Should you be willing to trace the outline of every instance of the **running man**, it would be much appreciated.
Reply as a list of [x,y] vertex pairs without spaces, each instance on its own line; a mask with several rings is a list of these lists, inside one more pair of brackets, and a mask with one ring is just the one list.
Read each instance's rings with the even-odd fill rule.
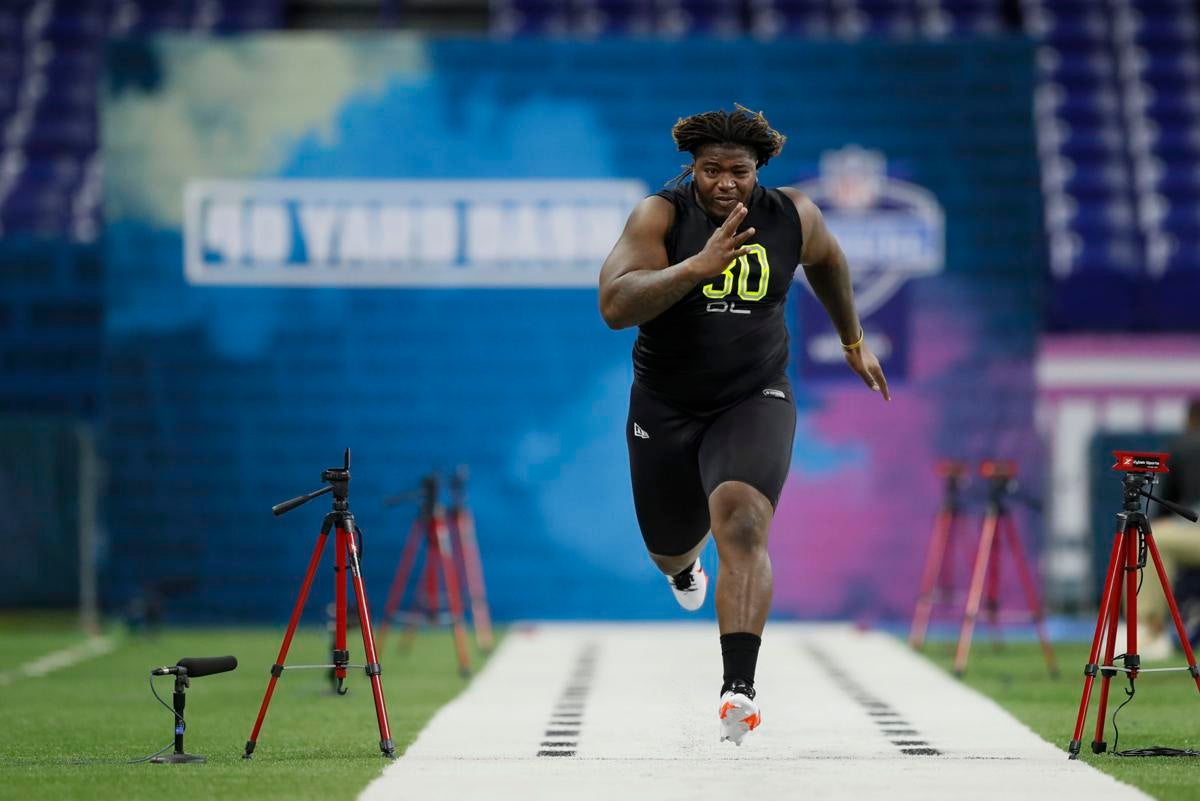
[[702,606],[708,582],[698,560],[711,528],[717,547],[721,570],[715,593],[724,671],[719,708],[720,738],[739,744],[761,721],[754,685],[757,657],[774,587],[766,537],[789,468],[796,420],[792,389],[787,377],[788,337],[784,319],[785,301],[798,262],[839,334],[849,367],[886,400],[891,398],[879,362],[866,343],[854,303],[846,259],[812,200],[792,188],[768,189],[758,184],[758,170],[779,154],[786,139],[761,115],[738,105],[733,112],[713,111],[678,120],[671,133],[679,151],[691,153],[693,161],[671,186],[639,202],[602,268],[599,281],[600,314],[612,329],[638,325],[627,432],[632,487],[637,518],[650,557],[667,577],[678,603],[690,612]]

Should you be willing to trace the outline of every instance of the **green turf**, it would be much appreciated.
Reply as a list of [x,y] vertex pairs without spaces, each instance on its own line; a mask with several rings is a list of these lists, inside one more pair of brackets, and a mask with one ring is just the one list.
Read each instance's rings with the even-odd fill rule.
[[[1064,764],[1079,705],[1088,650],[1088,644],[1064,644],[1055,647],[1062,674],[1056,679],[1050,678],[1039,648],[1034,644],[1010,644],[997,651],[984,642],[972,651],[964,682],[992,698],[1045,739],[1063,749]],[[1200,750],[1200,693],[1187,672],[1142,674],[1136,681],[1136,696],[1117,716],[1120,750],[1161,746]],[[1084,733],[1081,760],[1164,801],[1200,801],[1200,757],[1119,757],[1108,753],[1098,755],[1091,753],[1099,685],[1097,681]],[[1115,747],[1111,713],[1126,697],[1127,682],[1119,677],[1113,680],[1105,736],[1109,749]],[[954,659],[945,644],[931,643],[924,651],[937,665],[949,670]],[[1146,663],[1145,668],[1184,664],[1182,655],[1168,663]]]
[[[173,799],[353,799],[388,762],[380,755],[378,731],[369,683],[361,670],[351,671],[347,696],[333,696],[324,670],[287,672],[279,682],[252,761],[240,758],[254,720],[284,631],[279,629],[175,629],[152,639],[120,634],[116,651],[39,679],[26,679],[0,688],[0,799],[35,801],[39,799]],[[395,638],[381,655],[392,736],[401,752],[434,712],[466,686],[457,671],[452,640],[446,631],[421,632],[408,654],[401,651]],[[207,765],[71,764],[76,760],[120,760],[145,756],[172,741],[172,716],[149,693],[148,672],[154,666],[174,663],[179,657],[236,654],[240,664],[235,672],[195,679],[187,696],[187,752],[208,756]],[[48,640],[29,626],[0,628],[0,661],[12,666],[36,657]],[[328,638],[322,630],[299,631],[287,660],[292,664],[328,662]],[[362,643],[352,631],[349,645],[353,662],[361,663]],[[170,704],[173,678],[155,679],[160,694]]]
[[[240,759],[283,633],[280,629],[183,629],[148,638],[118,633],[116,651],[39,679],[24,679],[0,688],[0,800],[70,799],[201,799],[224,798],[283,799],[353,799],[383,767],[369,685],[359,670],[351,673],[348,696],[332,696],[323,670],[288,673],[281,679],[252,761]],[[1072,733],[1087,654],[1086,645],[1063,645],[1056,648],[1064,676],[1050,679],[1035,645],[1012,643],[998,652],[983,643],[973,651],[965,683],[990,696],[1045,739],[1065,750]],[[422,632],[407,655],[391,641],[382,657],[392,735],[402,750],[435,711],[466,685],[456,672],[452,641],[445,631]],[[1200,750],[1200,694],[1185,673],[1142,674],[1136,699],[1120,713],[1121,749],[1161,745]],[[122,760],[148,754],[171,741],[171,716],[149,694],[148,669],[188,655],[215,655],[234,653],[241,664],[236,672],[197,679],[188,694],[187,751],[208,756],[207,765],[71,764],[77,760]],[[1165,801],[1200,801],[1200,758],[1124,758],[1090,753],[1095,711],[1093,702],[1081,757],[1092,765]],[[81,640],[64,617],[0,618],[0,672]],[[292,664],[327,660],[327,634],[309,629],[298,634],[288,659]],[[946,670],[952,659],[945,645],[931,643],[925,653]],[[170,702],[171,678],[156,679],[160,694]],[[1122,682],[1113,684],[1113,701],[1125,700]],[[362,645],[351,635],[352,658],[359,659]]]
[[0,673],[12,670],[41,656],[84,641],[78,629],[78,617],[77,613],[51,612],[23,613],[0,613]]

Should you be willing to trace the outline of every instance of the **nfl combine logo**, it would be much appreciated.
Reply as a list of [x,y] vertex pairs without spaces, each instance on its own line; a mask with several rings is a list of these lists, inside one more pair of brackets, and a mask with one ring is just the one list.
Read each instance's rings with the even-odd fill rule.
[[[856,302],[868,338],[890,375],[903,376],[907,318],[902,289],[910,279],[936,275],[944,269],[945,222],[943,209],[931,192],[912,183],[888,176],[884,153],[852,145],[822,154],[818,178],[795,185],[820,207],[829,228],[841,245],[850,267]],[[802,296],[801,318],[804,347],[799,363],[802,374],[844,378],[843,356],[839,341],[829,328],[811,291]]]

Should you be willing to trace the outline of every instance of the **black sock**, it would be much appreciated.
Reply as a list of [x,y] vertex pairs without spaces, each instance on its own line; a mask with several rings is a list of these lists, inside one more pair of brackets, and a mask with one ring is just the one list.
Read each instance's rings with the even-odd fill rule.
[[722,694],[731,688],[734,681],[743,681],[753,690],[757,658],[762,638],[754,634],[746,632],[738,632],[720,636],[720,641],[724,667]]

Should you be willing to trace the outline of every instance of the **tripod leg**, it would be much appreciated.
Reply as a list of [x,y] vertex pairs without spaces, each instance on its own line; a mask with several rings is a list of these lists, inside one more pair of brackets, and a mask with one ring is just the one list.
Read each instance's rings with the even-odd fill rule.
[[323,524],[307,568],[306,573],[275,663],[271,669],[271,676],[254,726],[246,744],[243,757],[247,759],[251,758],[278,679],[283,673],[285,660],[306,601],[332,524],[332,515],[328,515]]
[[332,654],[333,676],[335,683],[335,690],[338,695],[344,695],[347,691],[344,685],[346,674],[346,665],[349,661],[346,639],[347,606],[346,589],[346,539],[353,535],[338,527],[335,531],[335,636]]
[[1116,670],[1112,669],[1112,659],[1116,655],[1117,645],[1117,628],[1121,620],[1121,585],[1118,579],[1116,589],[1112,595],[1114,602],[1109,610],[1108,619],[1104,636],[1104,656],[1100,662],[1100,687],[1099,698],[1096,709],[1096,734],[1092,738],[1092,754],[1104,753],[1109,746],[1104,740],[1104,718],[1109,714],[1109,693]]
[[441,594],[437,578],[437,572],[441,561],[439,543],[439,525],[436,518],[432,521],[426,557],[427,561],[425,568],[426,592],[426,611],[430,625],[435,626],[440,622],[441,604]]
[[1137,602],[1141,538],[1141,533],[1139,529],[1132,527],[1127,535],[1126,585],[1125,604],[1126,632],[1126,652],[1125,666],[1130,669],[1129,680],[1136,679],[1140,660],[1137,651]]
[[956,556],[955,543],[960,527],[961,519],[957,513],[951,513],[947,528],[944,551],[939,578],[941,589],[941,598],[944,603],[952,602],[955,597],[957,575],[955,561]]
[[[1000,605],[1000,576],[1001,554],[996,551],[998,540],[993,538],[993,551],[989,564],[986,597],[986,606],[993,647],[994,651],[999,651],[1001,647],[999,615]],[[997,535],[1000,536],[1000,528],[1004,518],[998,515],[996,522]]]
[[1145,534],[1145,541],[1150,555],[1152,559],[1166,599],[1174,625],[1187,661],[1187,666],[1199,690],[1200,688],[1200,671],[1197,667],[1196,658],[1180,614],[1176,600],[1170,586],[1170,582],[1162,562],[1161,557],[1152,533],[1147,526]]
[[953,517],[950,511],[943,509],[936,516],[929,549],[919,588],[918,598],[909,637],[909,645],[918,649],[923,645],[932,609],[936,583],[942,570],[943,562]]
[[969,591],[955,659],[954,672],[961,677],[965,671],[976,619],[979,612],[996,530],[997,518],[994,512],[989,512],[984,520]]
[[[371,684],[379,731],[381,751],[385,757],[395,758],[395,745],[390,733],[385,700],[381,680],[381,667],[378,657],[369,615],[369,609],[361,573],[358,549],[354,536],[350,534],[345,540],[351,574],[365,653],[367,662],[366,671]],[[355,531],[354,519],[349,516],[345,523],[347,532]]]
[[[965,595],[960,595],[960,584],[965,577],[969,577],[972,566],[972,555],[968,544],[964,540],[964,518],[956,511],[952,515],[948,530],[942,572],[944,577],[943,602],[956,613],[959,611],[959,602],[965,603]],[[946,648],[948,654],[954,651],[956,643],[948,642]]]
[[463,617],[463,608],[446,522],[443,516],[434,516],[435,536],[430,542],[436,550],[430,554],[431,563],[440,568],[450,610],[460,674],[466,676],[470,674],[470,663]]
[[477,646],[485,652],[492,649],[494,642],[481,558],[477,542],[473,516],[466,508],[461,506],[456,509],[454,530],[458,551],[461,555],[464,574],[469,595]]
[[[1104,735],[1111,682],[1116,673],[1113,668],[1118,626],[1120,617],[1122,588],[1120,571],[1118,572],[1114,584],[1114,591],[1106,617],[1106,636],[1103,658],[1099,666],[1101,677],[1095,732],[1091,747],[1094,753],[1103,753],[1106,749]],[[1119,556],[1122,567],[1117,570],[1123,570],[1125,556]],[[1130,539],[1127,534],[1126,541]]]
[[379,649],[383,650],[383,645],[390,623],[394,618],[404,595],[416,556],[421,537],[421,526],[419,518],[411,526],[403,549],[400,561],[388,594],[383,617],[380,623],[378,641]]
[[1106,630],[1106,625],[1115,589],[1115,577],[1119,574],[1118,561],[1121,556],[1124,537],[1124,528],[1115,534],[1101,599],[1096,627],[1089,655],[1089,659],[1084,671],[1085,679],[1079,708],[1071,742],[1069,746],[1070,759],[1077,759],[1080,750],[1082,734],[1096,674],[1102,638]]
[[437,572],[440,561],[439,536],[439,521],[435,518],[431,521],[426,558],[425,572],[426,592],[426,612],[430,626],[436,626],[439,622],[441,607],[441,597],[437,577]]
[[969,588],[970,579],[973,575],[974,565],[974,561],[977,555],[972,550],[966,536],[960,540],[961,544],[960,551],[962,555],[962,564],[960,570],[960,575],[966,577],[968,592]]
[[412,647],[419,627],[422,612],[431,621],[436,623],[438,600],[436,577],[434,572],[433,529],[432,518],[426,518],[422,525],[423,563],[419,569],[419,576],[410,601],[410,611],[401,642],[402,649],[406,651]]
[[1059,674],[1056,660],[1045,629],[1043,609],[1021,541],[1016,531],[1015,524],[1011,518],[1005,518],[1005,532],[1014,558],[1027,600],[1029,608],[1050,674],[1055,677]]

